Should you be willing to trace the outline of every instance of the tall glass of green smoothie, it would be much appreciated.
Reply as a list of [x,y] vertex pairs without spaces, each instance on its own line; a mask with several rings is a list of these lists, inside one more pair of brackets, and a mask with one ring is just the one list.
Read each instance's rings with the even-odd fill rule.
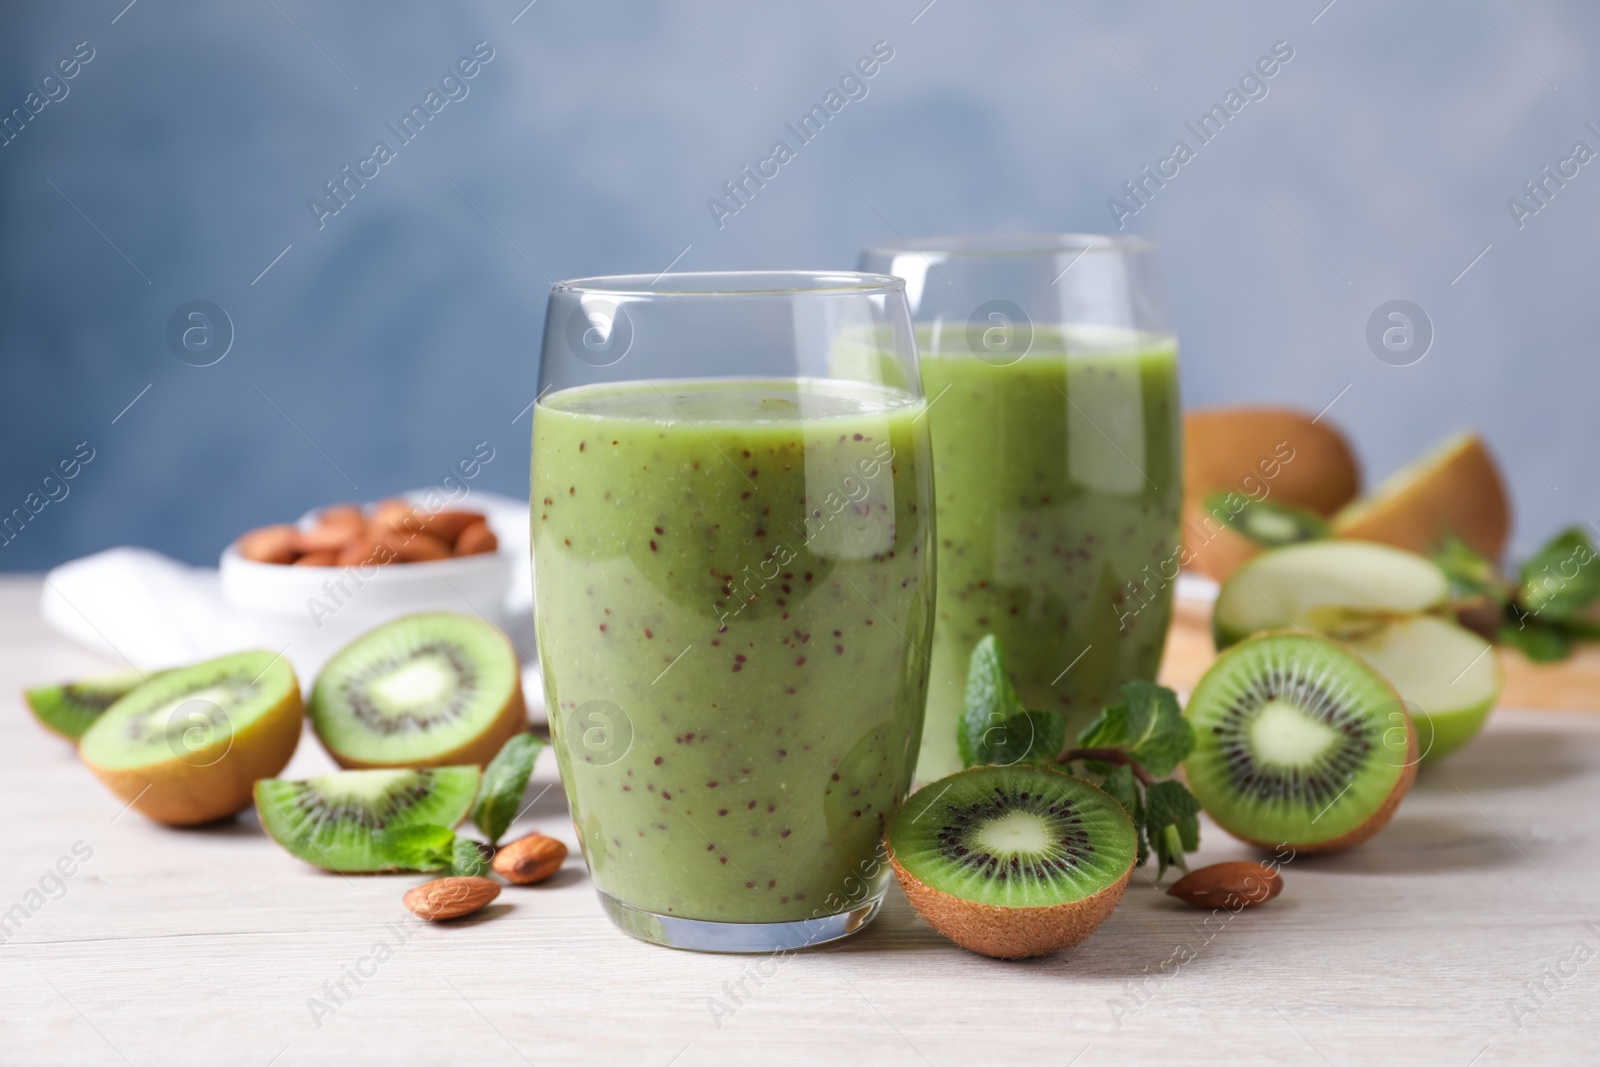
[[804,947],[846,936],[870,922],[884,893],[887,868],[880,851],[885,825],[912,782],[928,695],[934,600],[932,456],[904,282],[866,274],[761,272],[589,278],[555,284],[549,300],[533,426],[532,523],[539,649],[552,734],[578,835],[605,910],[621,929],[651,942],[706,951],[761,952]]
[[1153,679],[1159,665],[1178,567],[1181,490],[1181,433],[1175,339],[1168,323],[1155,247],[1143,240],[1108,236],[1029,234],[917,239],[870,247],[862,253],[861,268],[905,278],[916,330],[933,447],[937,506],[938,596],[930,695],[918,775],[934,779],[960,767],[956,737],[970,653],[985,634],[996,634],[1014,685],[1028,709],[1062,713],[1072,737],[1130,679]]

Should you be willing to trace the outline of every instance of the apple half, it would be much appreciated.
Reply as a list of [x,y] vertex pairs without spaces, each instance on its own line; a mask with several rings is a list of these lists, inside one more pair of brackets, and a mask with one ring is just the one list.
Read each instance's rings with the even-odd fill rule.
[[1504,673],[1494,649],[1478,635],[1439,615],[1449,597],[1449,582],[1443,572],[1427,558],[1382,544],[1338,540],[1310,542],[1271,550],[1245,564],[1222,585],[1213,613],[1213,638],[1219,650],[1259,631],[1286,628],[1316,631],[1343,641],[1394,685],[1415,720],[1423,759],[1439,758],[1462,747],[1481,729],[1500,694]]

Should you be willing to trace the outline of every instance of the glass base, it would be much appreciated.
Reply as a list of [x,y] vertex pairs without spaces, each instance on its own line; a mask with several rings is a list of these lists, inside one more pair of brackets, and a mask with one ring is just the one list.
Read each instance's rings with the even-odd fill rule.
[[877,914],[882,902],[882,894],[852,910],[831,915],[779,923],[738,923],[690,919],[653,913],[628,906],[603,892],[598,892],[603,908],[615,925],[636,938],[668,947],[710,953],[768,953],[803,949],[844,938],[864,928]]

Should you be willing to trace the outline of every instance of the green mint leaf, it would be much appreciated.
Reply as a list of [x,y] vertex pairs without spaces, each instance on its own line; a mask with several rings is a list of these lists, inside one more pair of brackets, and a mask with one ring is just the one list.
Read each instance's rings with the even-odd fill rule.
[[979,739],[975,756],[978,764],[1011,765],[1023,763],[1052,763],[1063,747],[1066,731],[1065,722],[1060,715],[1048,712],[1024,712],[1007,718],[1000,725],[989,728]]
[[1104,707],[1099,716],[1079,732],[1078,745],[1085,748],[1104,748],[1125,749],[1132,743],[1129,720],[1129,710],[1125,703]]
[[1453,586],[1464,593],[1486,597],[1499,608],[1503,608],[1509,598],[1508,582],[1493,562],[1453,535],[1445,541],[1432,557],[1435,564],[1443,570]]
[[1158,881],[1169,866],[1176,865],[1187,871],[1184,852],[1199,848],[1198,801],[1182,783],[1175,780],[1155,782],[1146,788],[1144,818],[1145,828],[1158,861]]
[[1532,662],[1543,663],[1559,661],[1569,656],[1572,651],[1572,641],[1564,629],[1541,623],[1529,617],[1524,617],[1517,623],[1509,623],[1502,627],[1497,636],[1497,643],[1516,649]]
[[451,859],[448,869],[451,875],[487,877],[491,869],[490,864],[476,843],[466,838],[456,837],[453,843]]
[[545,746],[544,742],[530,733],[520,733],[508,740],[486,768],[472,815],[473,822],[492,844],[497,844],[517,814],[537,757]]
[[1600,566],[1593,543],[1583,528],[1575,526],[1561,532],[1524,564],[1520,572],[1521,585],[1517,598],[1521,605],[1543,621],[1563,621],[1573,617],[1600,598]]
[[995,636],[991,633],[977,643],[970,657],[962,718],[958,725],[957,740],[964,767],[996,762],[988,757],[989,750],[995,746],[992,739],[1003,742],[1011,734],[1019,739],[1031,738],[1034,729],[1006,730],[1007,721],[1027,714],[1009,681],[1001,651]]
[[434,871],[447,870],[451,865],[456,837],[451,828],[435,825],[423,825],[383,831],[379,834],[377,840],[380,853],[397,868],[419,871]]
[[1153,777],[1165,777],[1171,774],[1193,748],[1193,730],[1183,716],[1175,693],[1170,689],[1144,681],[1131,681],[1122,686],[1123,703],[1105,708],[1099,717],[1080,733],[1078,745],[1088,748],[1115,748],[1124,750]]

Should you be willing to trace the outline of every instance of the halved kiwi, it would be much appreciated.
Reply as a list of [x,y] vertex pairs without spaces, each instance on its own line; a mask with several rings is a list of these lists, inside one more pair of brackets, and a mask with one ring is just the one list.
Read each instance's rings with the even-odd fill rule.
[[90,726],[116,701],[147,681],[159,676],[160,671],[147,676],[134,671],[99,676],[54,686],[33,687],[24,691],[25,701],[43,725],[66,739],[76,742]]
[[889,856],[898,881],[916,910],[937,930],[962,947],[996,958],[1022,958],[1047,954],[1082,943],[1120,903],[1137,857],[1137,836],[1129,815],[1115,800],[1088,782],[1040,766],[975,767],[927,785],[907,800],[891,824],[887,840]]
[[82,735],[79,755],[113,793],[153,820],[173,826],[210,822],[249,807],[254,781],[279,773],[292,757],[300,736],[304,710],[299,683],[289,663],[273,652],[249,651],[170,671],[135,689],[111,705]]
[[255,783],[255,801],[262,828],[294,856],[323,869],[351,873],[397,869],[379,848],[378,835],[385,831],[425,825],[455,826],[469,813],[481,779],[478,766],[468,765],[416,770],[394,769],[342,771],[302,781],[268,779]]
[[1511,511],[1505,486],[1492,456],[1476,433],[1464,432],[1452,436],[1423,457],[1384,479],[1369,496],[1348,504],[1333,517],[1334,536],[1381,542],[1418,552],[1432,552],[1451,536],[1458,537],[1480,554],[1495,561],[1504,549],[1511,523]]
[[1416,731],[1396,690],[1359,656],[1338,643],[1309,634],[1278,632],[1253,637],[1225,651],[1196,685],[1184,713],[1194,728],[1196,745],[1184,764],[1185,777],[1202,807],[1221,827],[1242,840],[1271,848],[1287,845],[1304,852],[1332,851],[1361,843],[1386,825],[1414,780],[1418,752]]
[[472,616],[444,612],[409,615],[374,629],[345,647],[324,666],[313,687],[309,709],[313,728],[339,765],[356,768],[425,767],[467,763],[486,765],[510,737],[528,728],[517,653],[503,634],[489,623]]

